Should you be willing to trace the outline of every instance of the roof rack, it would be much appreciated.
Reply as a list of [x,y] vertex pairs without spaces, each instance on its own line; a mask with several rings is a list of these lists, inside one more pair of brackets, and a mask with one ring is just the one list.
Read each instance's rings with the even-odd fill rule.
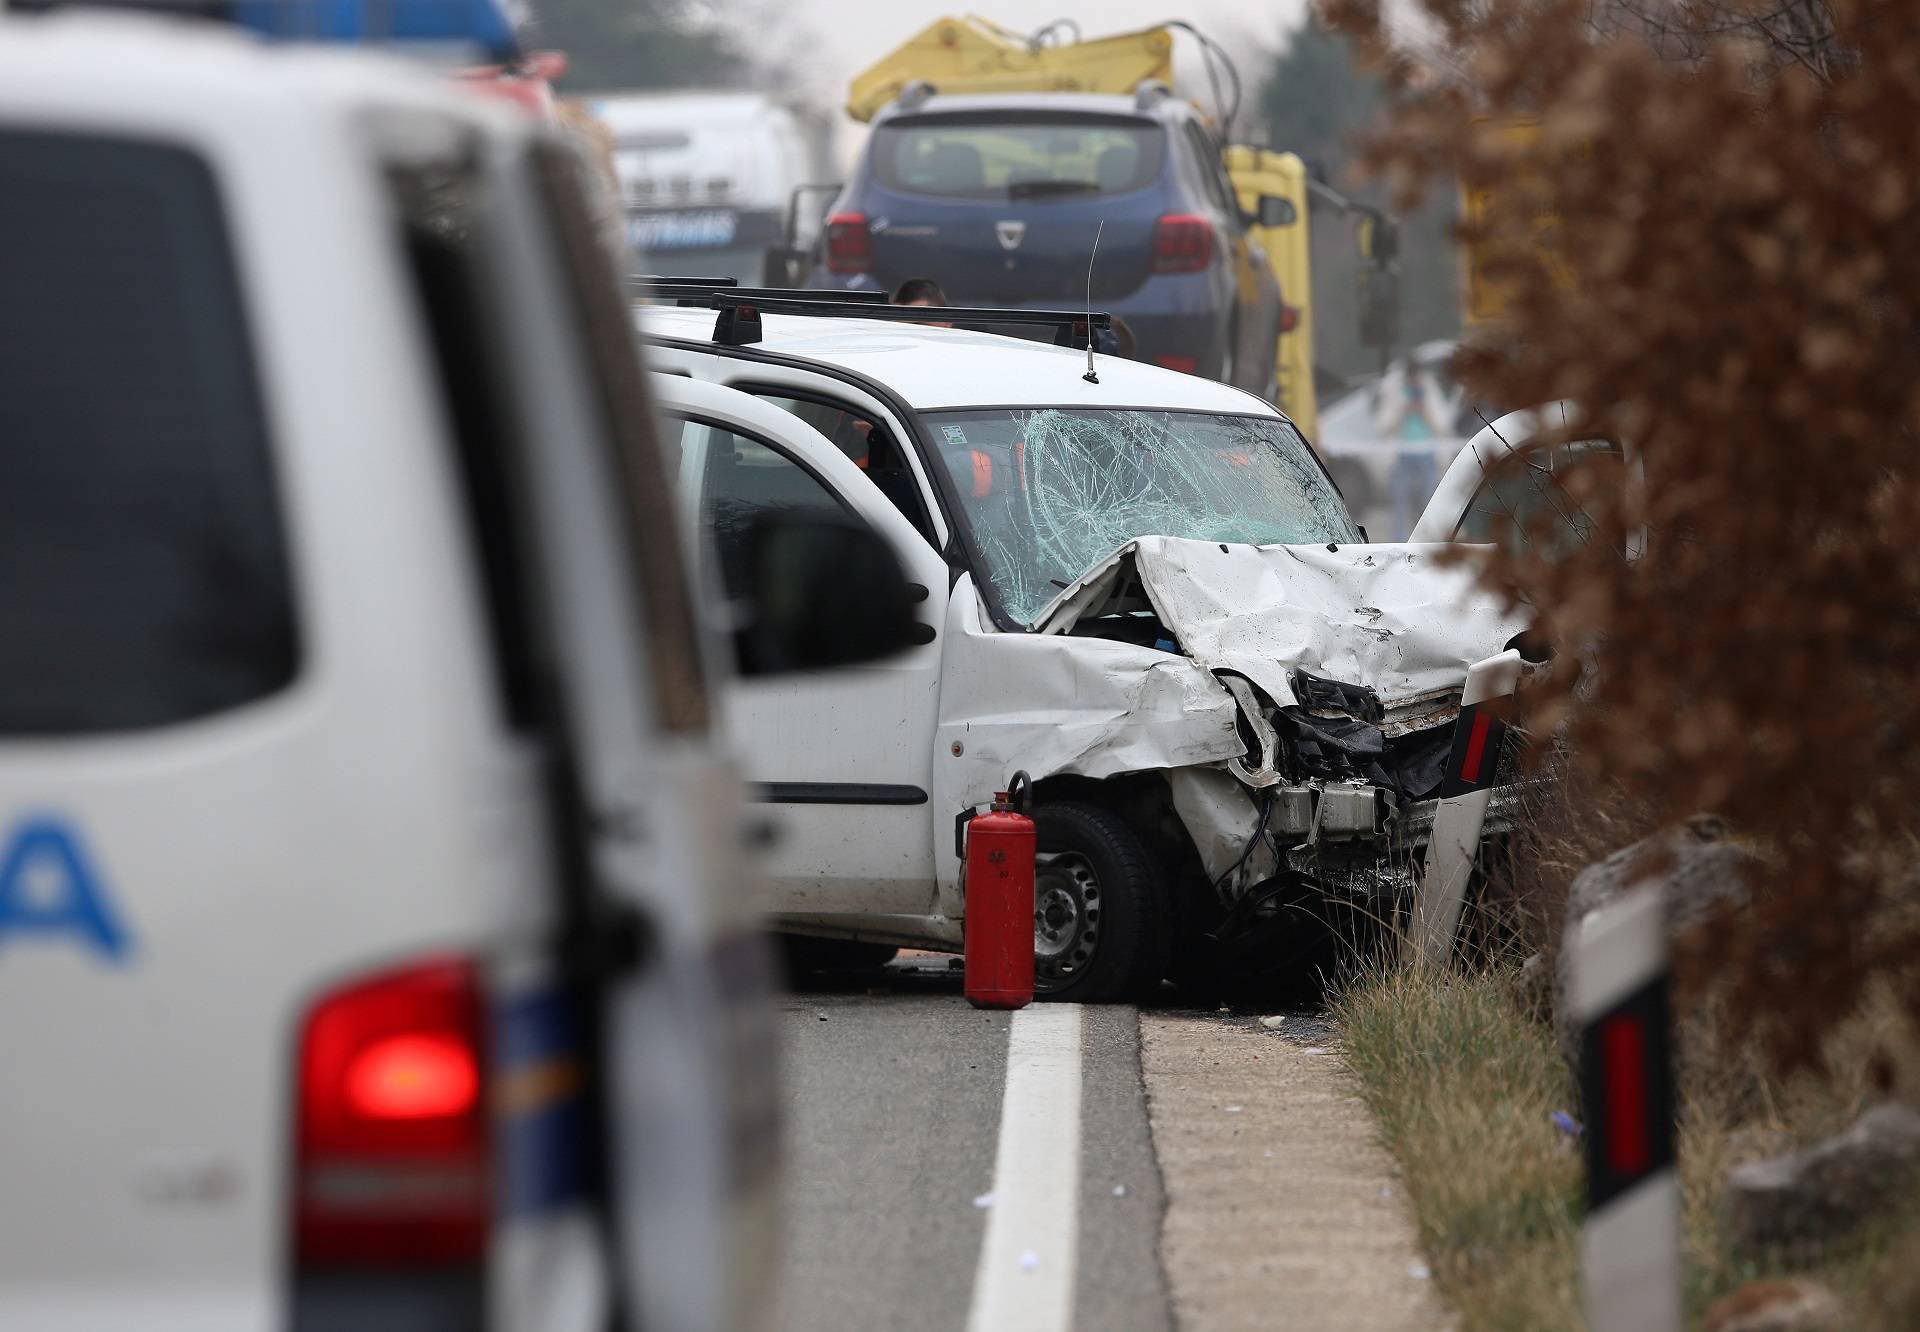
[[739,279],[729,276],[696,276],[633,274],[628,277],[628,285],[638,287],[680,287],[730,288],[739,286]]
[[852,305],[862,309],[889,304],[889,295],[884,291],[831,293],[807,289],[744,287],[737,286],[721,288],[686,285],[643,288],[640,294],[672,299],[677,306],[712,309],[711,298],[718,297],[737,302],[755,302],[782,301],[790,303]]
[[[843,300],[838,292],[830,299],[818,299],[825,293],[812,292],[759,296],[750,289],[733,288],[708,290],[702,299],[685,298],[683,305],[703,306],[720,311],[713,340],[724,345],[747,345],[761,340],[759,313],[768,313],[926,324],[1052,326],[1055,330],[1055,345],[1074,348],[1079,328],[1111,328],[1112,315],[1103,311],[1082,312],[1017,308],[895,305],[861,299]],[[862,297],[865,293],[843,293]]]
[[671,299],[680,307],[708,308],[707,296],[717,294],[744,300],[790,300],[850,302],[866,305],[883,305],[889,302],[889,293],[879,290],[829,290],[740,286],[734,278],[660,278],[646,277],[632,279],[630,284],[635,294],[643,298]]

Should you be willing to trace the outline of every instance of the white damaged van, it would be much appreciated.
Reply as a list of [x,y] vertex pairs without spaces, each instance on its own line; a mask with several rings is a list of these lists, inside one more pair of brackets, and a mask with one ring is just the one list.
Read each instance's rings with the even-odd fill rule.
[[1323,956],[1328,922],[1407,919],[1417,899],[1448,905],[1425,927],[1449,936],[1484,838],[1501,830],[1523,788],[1490,700],[1511,691],[1524,673],[1529,617],[1481,588],[1436,545],[1368,545],[1313,451],[1286,417],[1255,396],[1189,374],[990,333],[1000,323],[1054,321],[1060,342],[1084,341],[1087,313],[838,305],[814,293],[741,292],[664,283],[638,315],[661,407],[678,428],[680,502],[717,536],[726,581],[731,535],[769,512],[851,513],[886,539],[920,590],[918,644],[896,659],[832,677],[740,682],[725,699],[734,746],[785,833],[772,854],[765,905],[784,930],[860,946],[960,947],[965,908],[958,828],[1020,769],[1033,778],[1040,847],[1034,946],[1041,994],[1083,1000],[1140,995],[1172,972],[1231,966],[1272,975]]

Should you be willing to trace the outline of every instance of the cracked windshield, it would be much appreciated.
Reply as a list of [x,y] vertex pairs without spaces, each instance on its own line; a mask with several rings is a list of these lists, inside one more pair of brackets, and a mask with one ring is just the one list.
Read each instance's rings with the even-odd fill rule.
[[1359,540],[1359,532],[1297,431],[1276,418],[1172,412],[1045,408],[931,413],[943,459],[966,510],[992,586],[1009,616],[1030,624],[1061,590],[1127,541],[1147,534],[1256,545]]

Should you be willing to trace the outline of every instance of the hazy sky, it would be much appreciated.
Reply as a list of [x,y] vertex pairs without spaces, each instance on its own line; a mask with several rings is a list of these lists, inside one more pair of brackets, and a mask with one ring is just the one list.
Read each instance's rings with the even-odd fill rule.
[[[780,8],[816,39],[820,66],[809,82],[837,99],[843,98],[848,77],[941,16],[973,13],[1017,31],[1028,32],[1057,17],[1075,18],[1088,38],[1141,28],[1171,17],[1182,17],[1211,36],[1236,57],[1252,98],[1265,64],[1262,52],[1278,48],[1282,33],[1299,21],[1305,0],[787,0]],[[1183,81],[1196,74],[1183,37],[1175,50]]]

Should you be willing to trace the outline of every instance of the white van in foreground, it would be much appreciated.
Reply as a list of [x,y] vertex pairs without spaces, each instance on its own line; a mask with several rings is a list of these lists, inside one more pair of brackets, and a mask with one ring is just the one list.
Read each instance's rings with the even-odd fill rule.
[[[740,787],[714,740],[715,692],[627,316],[565,147],[530,119],[368,56],[268,51],[238,35],[132,19],[0,18],[0,610],[0,1301],[0,1329],[168,1330],[725,1328],[769,1325],[776,1132],[765,974],[745,897]],[[843,524],[774,524],[755,531],[756,571],[742,633],[754,659],[810,666],[881,652],[907,592],[888,556]],[[755,606],[805,605],[852,567],[878,610],[825,644],[796,642]]]

